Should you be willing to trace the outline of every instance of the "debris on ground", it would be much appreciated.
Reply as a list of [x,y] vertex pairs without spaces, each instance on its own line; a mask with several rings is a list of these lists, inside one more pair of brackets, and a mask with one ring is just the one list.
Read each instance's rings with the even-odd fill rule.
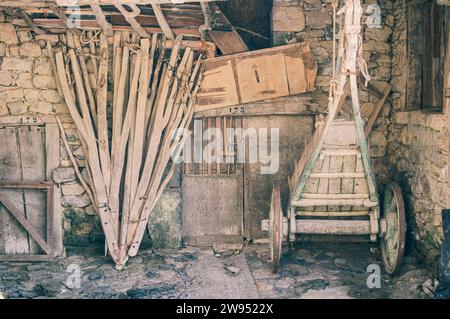
[[238,267],[232,266],[224,266],[225,269],[229,272],[234,275],[236,275],[241,271]]
[[214,256],[223,258],[241,253],[242,250],[244,245],[242,244],[221,243],[213,243],[212,246],[214,252]]

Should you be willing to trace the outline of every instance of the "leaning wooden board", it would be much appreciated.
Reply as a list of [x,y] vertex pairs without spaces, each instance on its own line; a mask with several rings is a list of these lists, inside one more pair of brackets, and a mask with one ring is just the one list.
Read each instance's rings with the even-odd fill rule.
[[317,72],[317,65],[308,43],[297,43],[289,45],[272,48],[209,59],[205,61],[205,69],[196,104],[194,111],[197,112],[253,102],[313,91]]

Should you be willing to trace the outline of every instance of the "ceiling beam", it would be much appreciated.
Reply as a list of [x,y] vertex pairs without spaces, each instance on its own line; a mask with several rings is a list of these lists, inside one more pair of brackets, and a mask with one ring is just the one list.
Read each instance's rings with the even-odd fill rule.
[[92,10],[95,14],[96,20],[103,30],[106,36],[112,36],[113,34],[113,30],[112,26],[107,20],[103,11],[102,10],[101,6],[97,4],[92,4],[90,5]]
[[164,34],[167,39],[174,39],[174,35],[163,13],[159,4],[152,4],[152,8],[153,10],[159,25]]
[[[78,5],[78,6],[95,4],[100,5],[115,5],[119,4],[124,5],[132,5],[161,4],[176,4],[189,3],[210,2],[214,0],[185,0],[187,1],[179,0],[91,0],[43,0],[39,1],[29,0],[5,0],[0,3],[0,7],[41,7],[54,6],[55,4],[59,6],[73,6]],[[218,0],[221,1],[227,1],[225,0]]]

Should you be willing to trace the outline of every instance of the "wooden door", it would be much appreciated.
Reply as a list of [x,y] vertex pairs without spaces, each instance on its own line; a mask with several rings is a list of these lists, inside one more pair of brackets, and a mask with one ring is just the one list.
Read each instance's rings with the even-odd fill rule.
[[[2,145],[0,149],[0,257],[11,256],[22,256],[47,255],[61,250],[62,246],[60,240],[54,241],[55,237],[61,238],[60,224],[61,220],[54,212],[55,200],[52,179],[52,171],[59,166],[59,130],[55,123],[36,125],[0,125],[0,140]],[[52,218],[48,219],[50,210]]]
[[[234,136],[227,136],[225,128],[237,128],[241,127],[242,118],[222,117],[195,119],[193,125],[192,146],[190,150],[192,158],[197,160],[191,164],[185,164],[182,189],[183,189],[183,241],[193,245],[206,245],[216,242],[242,242],[243,238],[243,180],[242,165],[236,163],[236,141]],[[203,151],[208,144],[216,140],[212,136],[208,136],[208,128],[220,128],[224,134],[218,142],[223,144],[223,152],[220,163],[212,163],[208,158],[204,158]],[[233,163],[227,163],[227,158],[232,159]]]

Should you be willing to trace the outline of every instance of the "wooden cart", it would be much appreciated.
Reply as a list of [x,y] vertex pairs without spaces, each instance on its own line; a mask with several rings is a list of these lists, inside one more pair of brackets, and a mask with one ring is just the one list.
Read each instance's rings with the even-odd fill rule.
[[[406,228],[403,198],[399,186],[391,182],[385,188],[383,201],[380,201],[371,167],[363,121],[360,112],[357,76],[361,74],[370,80],[362,54],[360,33],[361,29],[360,23],[362,12],[360,0],[346,0],[345,5],[341,11],[344,15],[344,24],[341,30],[339,52],[336,63],[335,75],[330,86],[330,98],[328,115],[326,119],[317,123],[315,133],[308,143],[289,180],[290,194],[287,216],[283,217],[279,186],[274,186],[269,221],[263,221],[263,228],[269,230],[273,273],[278,271],[283,237],[295,242],[296,234],[325,235],[342,235],[361,236],[372,242],[379,241],[384,265],[387,273],[394,273],[400,265],[404,251]],[[348,87],[351,93],[353,117],[351,121],[337,119],[336,115],[342,106],[344,93]]]

